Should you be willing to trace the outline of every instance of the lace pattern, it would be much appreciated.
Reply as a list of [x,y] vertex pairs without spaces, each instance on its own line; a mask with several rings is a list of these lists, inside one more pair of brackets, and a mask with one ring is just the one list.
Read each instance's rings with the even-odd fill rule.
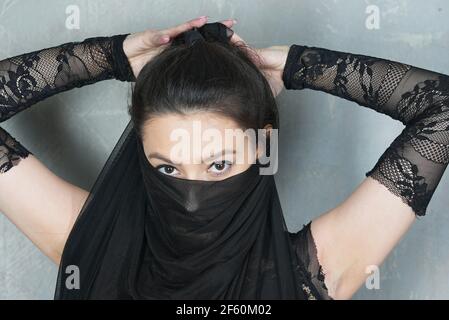
[[0,127],[0,173],[4,173],[14,166],[18,164],[22,158],[26,158],[31,152],[28,150],[8,133],[7,131]]
[[286,89],[301,89],[306,88],[323,91],[348,100],[382,113],[402,122],[406,127],[381,156],[373,168],[364,174],[379,181],[411,208],[417,216],[425,215],[428,205],[449,161],[449,76],[397,62],[373,57],[329,50],[321,48],[292,45],[289,51],[283,78]]
[[295,233],[290,233],[293,247],[300,264],[304,267],[297,270],[306,270],[304,277],[299,277],[299,279],[308,279],[308,283],[301,283],[302,290],[308,298],[308,300],[332,300],[328,293],[328,289],[325,284],[325,274],[322,267],[318,261],[316,245],[311,232],[311,221],[305,225],[304,224],[302,229]]
[[[128,34],[122,34],[109,37],[100,37],[88,38],[81,42],[72,42],[53,47],[35,51],[6,59],[0,61],[0,122],[8,119],[14,115],[44,99],[63,91],[108,79],[116,79],[122,81],[136,81],[123,49],[123,42]],[[0,172],[5,172],[19,163],[20,159],[31,153],[5,130],[0,127]]]

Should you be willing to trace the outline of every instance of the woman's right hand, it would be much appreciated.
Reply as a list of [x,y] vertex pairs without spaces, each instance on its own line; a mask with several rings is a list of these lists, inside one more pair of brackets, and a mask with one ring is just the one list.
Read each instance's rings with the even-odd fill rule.
[[255,48],[248,46],[244,40],[234,32],[234,33],[230,40],[235,44],[242,43],[253,51],[250,54],[252,60],[265,76],[271,87],[274,96],[279,95],[284,88],[282,77],[290,46],[272,46],[265,48]]

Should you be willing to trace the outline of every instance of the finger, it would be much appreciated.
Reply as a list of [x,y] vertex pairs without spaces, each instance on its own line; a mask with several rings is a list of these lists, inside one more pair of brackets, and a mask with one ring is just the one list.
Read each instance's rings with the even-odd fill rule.
[[168,43],[170,40],[170,36],[165,34],[161,34],[159,35],[157,40],[159,45],[162,45]]
[[220,23],[224,24],[225,25],[229,28],[231,28],[238,22],[234,19],[228,19],[220,21]]
[[150,36],[149,41],[150,39],[151,45],[156,46],[160,46],[165,44],[169,42],[170,41],[170,37],[168,35],[161,32],[153,32]]
[[174,27],[163,30],[161,30],[161,34],[167,35],[171,38],[173,38],[180,34],[189,30],[195,27],[198,28],[204,25],[207,21],[207,16],[203,16],[198,18],[197,18],[184,23]]
[[230,42],[236,44],[234,43],[242,42],[246,44],[246,43],[235,31],[230,40]]

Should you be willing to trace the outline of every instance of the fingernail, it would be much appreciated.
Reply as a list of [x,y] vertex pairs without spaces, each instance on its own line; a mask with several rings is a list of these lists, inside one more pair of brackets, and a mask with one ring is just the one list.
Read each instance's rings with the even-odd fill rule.
[[233,24],[237,24],[237,20],[235,19],[233,19]]
[[169,36],[167,35],[163,35],[165,36],[161,36],[160,41],[161,43],[165,43],[165,42],[169,41]]
[[205,15],[203,16],[201,16],[197,18],[198,20],[203,19],[207,19],[207,16]]

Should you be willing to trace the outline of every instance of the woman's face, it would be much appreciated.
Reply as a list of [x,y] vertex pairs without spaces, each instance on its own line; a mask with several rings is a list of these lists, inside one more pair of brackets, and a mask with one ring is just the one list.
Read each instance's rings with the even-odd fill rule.
[[264,151],[263,147],[257,148],[255,138],[258,132],[250,129],[245,131],[233,120],[227,117],[213,113],[205,112],[199,112],[187,115],[169,114],[154,116],[143,125],[142,132],[142,140],[145,153],[151,165],[164,174],[191,180],[221,180],[240,173],[248,169],[251,164],[255,162],[260,153]]

